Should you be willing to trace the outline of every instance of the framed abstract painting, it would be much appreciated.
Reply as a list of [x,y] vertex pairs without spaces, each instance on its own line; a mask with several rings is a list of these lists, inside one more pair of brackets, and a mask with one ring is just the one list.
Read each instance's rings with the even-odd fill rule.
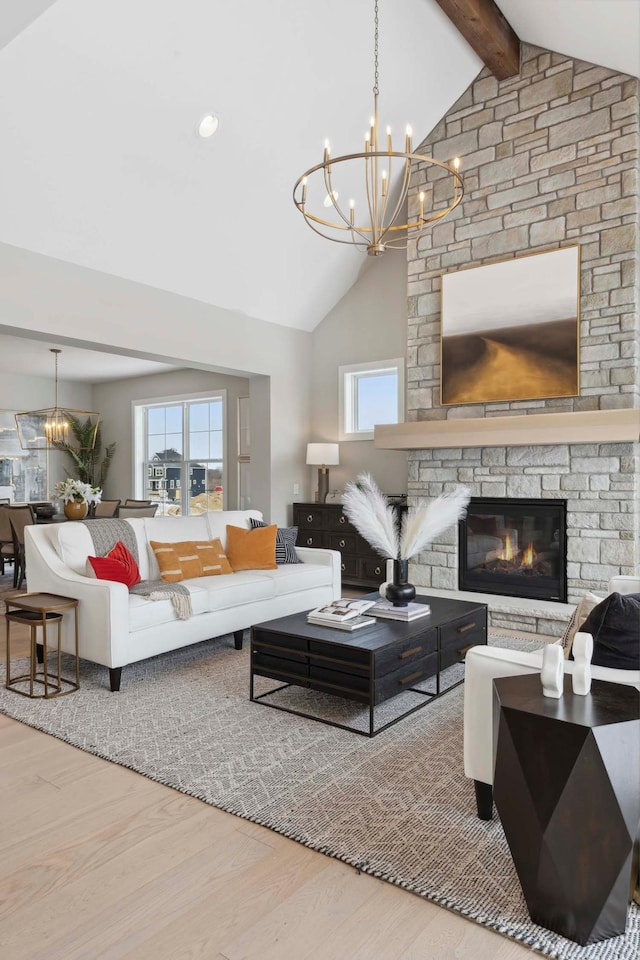
[[571,397],[579,394],[580,245],[576,244],[551,251],[536,253],[461,270],[443,275],[441,301],[441,401],[443,405]]
[[48,484],[48,451],[41,449],[23,450],[19,441],[14,411],[0,410],[0,498],[8,499],[12,502],[45,501],[49,499]]

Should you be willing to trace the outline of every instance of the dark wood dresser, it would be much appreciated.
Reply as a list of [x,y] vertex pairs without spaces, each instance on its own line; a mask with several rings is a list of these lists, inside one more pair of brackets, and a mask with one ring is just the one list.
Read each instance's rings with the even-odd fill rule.
[[[293,503],[293,524],[298,527],[297,546],[334,549],[342,554],[341,566],[343,584],[377,588],[386,578],[386,562],[359,534],[343,513],[342,504]],[[402,512],[407,507],[395,506],[396,511]]]

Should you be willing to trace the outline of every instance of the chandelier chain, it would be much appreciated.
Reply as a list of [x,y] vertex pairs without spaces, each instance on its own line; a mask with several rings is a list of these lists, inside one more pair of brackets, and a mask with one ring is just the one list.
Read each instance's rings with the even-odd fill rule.
[[378,0],[375,0],[374,7],[374,81],[373,92],[376,97],[379,93],[379,81],[378,58],[379,28],[378,5]]

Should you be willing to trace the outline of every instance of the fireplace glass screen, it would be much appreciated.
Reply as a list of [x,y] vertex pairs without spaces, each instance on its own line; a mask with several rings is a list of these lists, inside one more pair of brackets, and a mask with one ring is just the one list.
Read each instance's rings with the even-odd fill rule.
[[567,602],[566,575],[566,500],[533,500],[482,498],[472,498],[465,518],[460,524],[459,551],[459,584],[461,590]]

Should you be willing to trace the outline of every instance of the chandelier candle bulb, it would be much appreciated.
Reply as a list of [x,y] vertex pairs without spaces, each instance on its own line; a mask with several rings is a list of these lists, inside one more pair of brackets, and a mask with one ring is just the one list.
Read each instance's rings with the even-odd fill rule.
[[306,201],[307,182],[307,178],[305,176],[302,181],[302,195],[301,202],[303,205]]
[[382,180],[381,187],[382,197],[385,197],[387,193],[387,171],[383,169],[382,174]]
[[419,197],[420,207],[419,214],[420,220],[424,220],[424,201],[425,197],[424,192],[420,192]]
[[386,130],[387,138],[387,149],[389,153],[392,153],[392,144],[391,127],[387,126]]

